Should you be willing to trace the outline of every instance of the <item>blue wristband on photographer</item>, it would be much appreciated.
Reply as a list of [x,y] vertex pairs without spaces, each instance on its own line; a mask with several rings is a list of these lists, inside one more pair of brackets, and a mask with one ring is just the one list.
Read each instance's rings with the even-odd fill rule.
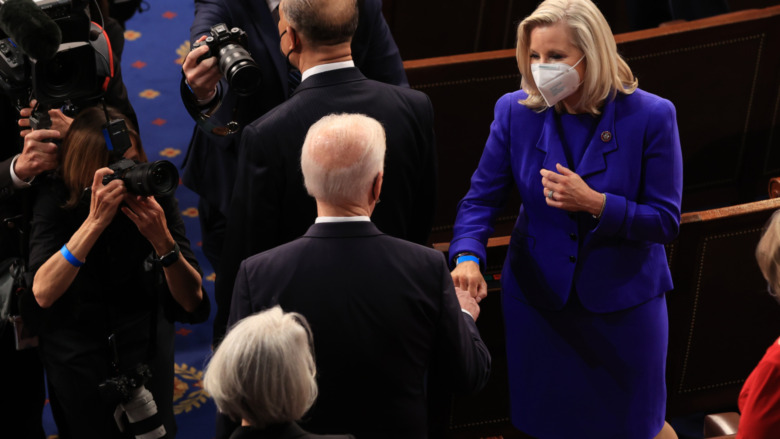
[[68,262],[73,266],[77,268],[81,267],[85,262],[78,259],[70,252],[66,245],[63,245],[60,252],[66,260]]
[[479,260],[476,256],[472,255],[463,255],[456,258],[456,265],[458,265],[463,262],[468,261],[472,261],[478,264],[479,266]]

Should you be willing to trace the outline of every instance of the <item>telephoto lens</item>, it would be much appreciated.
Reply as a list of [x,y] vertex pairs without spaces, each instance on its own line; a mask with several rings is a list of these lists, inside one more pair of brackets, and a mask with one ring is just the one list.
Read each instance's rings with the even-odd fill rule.
[[225,23],[219,23],[211,27],[209,36],[204,40],[195,42],[192,46],[193,50],[205,44],[209,47],[209,51],[199,58],[198,62],[210,57],[216,56],[218,60],[218,66],[220,71],[227,80],[232,90],[239,95],[247,96],[256,92],[260,86],[262,80],[260,68],[253,59],[245,47],[247,43],[247,34],[238,27],[228,28]]
[[109,378],[97,387],[103,401],[111,406],[116,405],[114,412],[114,419],[120,432],[128,432],[137,439],[156,439],[165,437],[166,430],[152,393],[143,385],[151,376],[151,371],[148,365],[141,363],[126,374],[122,374]]
[[219,69],[224,75],[230,85],[238,95],[246,96],[252,94],[259,88],[261,80],[261,73],[259,68],[249,53],[245,48],[238,44],[229,43],[219,49]]
[[175,165],[166,160],[161,160],[150,163],[136,163],[129,159],[122,159],[108,167],[114,171],[114,174],[104,176],[103,181],[104,185],[115,179],[121,179],[124,183],[128,191],[134,194],[144,196],[162,196],[171,194],[177,189],[179,180],[179,175]]
[[115,417],[123,411],[126,415],[128,421],[127,428],[136,438],[143,439],[156,439],[166,436],[166,430],[158,413],[157,406],[151,393],[146,389],[143,384],[132,390],[130,400],[119,405],[116,410]]
[[159,196],[172,194],[178,186],[179,175],[177,169],[171,162],[164,160],[160,160],[152,163],[141,163],[132,168],[127,170],[122,178],[129,191],[142,196]]

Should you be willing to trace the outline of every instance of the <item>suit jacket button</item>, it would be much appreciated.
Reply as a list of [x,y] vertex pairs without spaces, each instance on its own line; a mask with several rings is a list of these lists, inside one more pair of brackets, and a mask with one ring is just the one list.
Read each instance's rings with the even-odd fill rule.
[[576,263],[576,257],[574,256],[570,256],[569,258],[570,262],[574,263],[575,261]]
[[575,233],[571,233],[569,236],[571,240],[576,241],[577,239],[577,235]]

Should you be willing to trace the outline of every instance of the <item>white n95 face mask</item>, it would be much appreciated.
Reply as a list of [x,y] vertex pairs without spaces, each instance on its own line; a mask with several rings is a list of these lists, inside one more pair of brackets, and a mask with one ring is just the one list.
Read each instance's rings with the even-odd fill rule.
[[531,64],[531,71],[535,82],[540,93],[550,108],[576,91],[580,84],[580,78],[575,68],[584,58],[584,54],[572,67],[564,63],[539,63]]

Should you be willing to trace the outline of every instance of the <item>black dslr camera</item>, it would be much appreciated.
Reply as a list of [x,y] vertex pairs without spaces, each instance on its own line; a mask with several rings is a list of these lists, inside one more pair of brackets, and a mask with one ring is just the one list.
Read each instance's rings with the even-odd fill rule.
[[205,44],[209,47],[209,51],[202,57],[198,61],[215,56],[218,58],[218,67],[227,80],[231,88],[238,94],[244,96],[254,93],[260,85],[261,79],[261,70],[244,47],[247,43],[247,34],[236,26],[229,30],[225,23],[220,23],[211,27],[210,34],[204,41],[200,41],[193,44],[193,50]]
[[173,193],[178,186],[179,176],[176,167],[170,162],[166,160],[161,160],[150,163],[138,163],[129,159],[122,159],[109,166],[109,169],[114,170],[114,174],[104,175],[102,183],[105,185],[114,180],[119,179],[123,181],[128,191],[134,194],[144,196],[158,196],[167,195]]
[[[139,363],[135,369],[126,374],[122,374],[108,379],[99,386],[99,391],[103,400],[107,403],[116,406],[114,416],[120,431],[124,432],[126,429],[137,438],[160,438],[166,436],[166,431],[159,414],[152,394],[145,388],[145,384],[151,376],[151,371],[148,365]],[[123,413],[127,415],[127,422],[122,421]]]

